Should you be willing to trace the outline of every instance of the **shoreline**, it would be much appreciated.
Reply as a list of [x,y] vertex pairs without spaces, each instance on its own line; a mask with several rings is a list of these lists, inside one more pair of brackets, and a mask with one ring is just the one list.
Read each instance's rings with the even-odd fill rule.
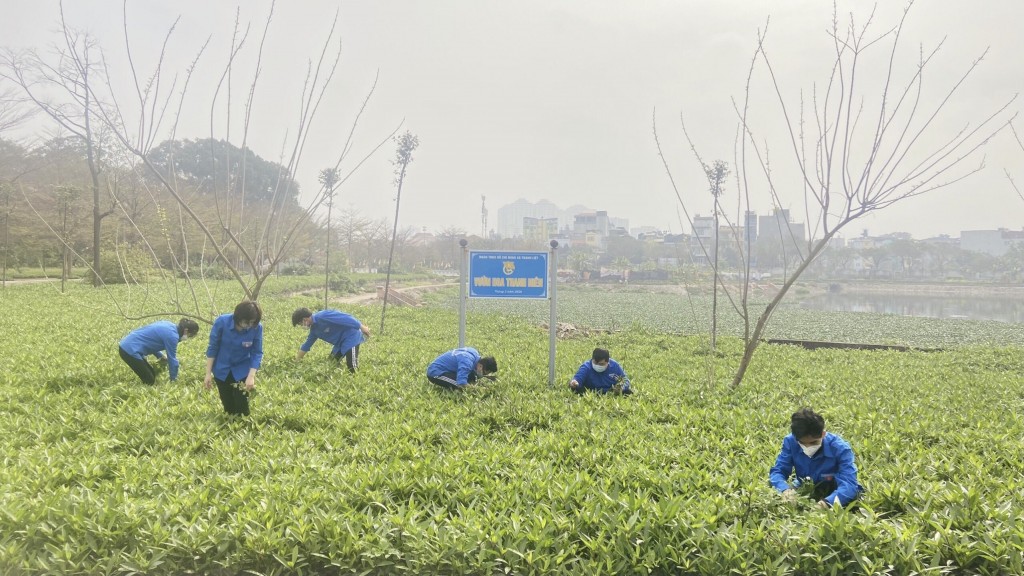
[[892,294],[965,297],[978,296],[1005,298],[1024,298],[1024,286],[993,285],[977,284],[961,285],[914,283],[886,283],[835,282],[821,285],[827,290],[833,284],[839,284],[840,290],[836,293],[843,294]]

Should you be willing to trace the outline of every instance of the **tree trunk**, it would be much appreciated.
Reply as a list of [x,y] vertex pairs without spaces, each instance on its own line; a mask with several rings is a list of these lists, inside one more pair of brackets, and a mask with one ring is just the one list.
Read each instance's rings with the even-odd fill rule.
[[392,236],[387,266],[385,287],[384,292],[384,300],[382,308],[382,312],[380,334],[384,335],[385,315],[388,299],[388,295],[395,243],[397,235],[397,227],[399,215],[400,199],[402,187],[404,180],[406,165],[403,165],[398,182],[396,198],[396,210],[393,227]]
[[327,237],[325,245],[325,274],[324,297],[324,308],[326,309],[328,305],[329,293],[329,278],[330,274],[329,261],[331,241],[331,218],[333,203],[333,192],[328,199]]
[[718,260],[719,246],[719,224],[717,207],[716,205],[715,218],[714,253],[713,254],[713,284],[712,321],[710,347],[713,352],[716,347],[717,325],[717,296],[719,276]]
[[742,380],[756,350],[760,344],[761,337],[773,312],[786,295],[788,291],[805,270],[827,246],[830,239],[837,232],[838,227],[816,243],[808,254],[807,258],[802,262],[793,275],[788,277],[778,292],[758,318],[754,330],[745,343],[743,357],[731,384],[732,388],[738,387]]

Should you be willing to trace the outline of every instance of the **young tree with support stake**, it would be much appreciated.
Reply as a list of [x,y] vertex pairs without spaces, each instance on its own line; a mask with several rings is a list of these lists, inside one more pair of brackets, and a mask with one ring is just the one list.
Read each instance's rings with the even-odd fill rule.
[[332,210],[339,178],[338,170],[333,168],[322,169],[319,175],[319,183],[326,189],[327,203],[327,225],[325,247],[325,273],[324,296],[324,308],[326,309],[328,305],[330,282],[330,250],[333,240],[331,232],[331,226]]
[[392,236],[387,266],[382,312],[380,333],[384,334],[385,315],[386,311],[395,244],[398,233],[398,222],[401,193],[407,168],[413,159],[412,154],[419,144],[418,138],[407,130],[405,133],[394,139],[398,145],[395,159],[391,162],[395,167],[396,178],[395,183],[397,188],[395,217],[392,229]]
[[[734,388],[742,382],[774,311],[800,276],[827,247],[833,237],[851,223],[907,199],[933,192],[961,181],[983,169],[983,163],[965,166],[993,136],[1008,126],[1014,116],[1007,111],[1016,96],[981,118],[964,120],[963,126],[940,137],[938,124],[953,98],[985,56],[984,52],[932,100],[925,98],[924,72],[930,68],[943,43],[928,51],[920,50],[917,64],[907,78],[899,79],[903,29],[914,2],[909,2],[898,24],[892,29],[871,37],[872,18],[859,27],[853,20],[841,27],[837,8],[830,33],[834,57],[824,90],[813,89],[809,112],[801,94],[798,116],[785,96],[768,50],[766,33],[760,31],[747,79],[743,103],[733,104],[739,121],[738,163],[739,205],[750,210],[752,193],[766,194],[776,206],[783,205],[779,191],[791,188],[776,177],[778,157],[769,164],[766,144],[759,144],[750,110],[754,72],[763,66],[784,127],[783,143],[801,188],[811,234],[809,240],[797,239],[789,222],[786,231],[800,248],[797,267],[785,280],[778,291],[761,312],[751,311],[747,298],[749,283],[749,249],[744,253],[746,272],[739,300],[734,302],[744,322],[744,353],[731,383]],[[686,206],[658,143],[659,152],[681,205]],[[868,71],[881,72],[872,84]]]
[[719,236],[721,204],[720,199],[724,191],[724,182],[730,172],[727,163],[721,160],[716,160],[711,166],[704,164],[703,168],[709,183],[709,190],[714,199],[714,220],[713,271],[714,275],[712,297],[712,322],[710,348],[713,352],[716,348],[717,326],[717,304],[718,286],[720,278],[719,269],[719,248],[720,240]]

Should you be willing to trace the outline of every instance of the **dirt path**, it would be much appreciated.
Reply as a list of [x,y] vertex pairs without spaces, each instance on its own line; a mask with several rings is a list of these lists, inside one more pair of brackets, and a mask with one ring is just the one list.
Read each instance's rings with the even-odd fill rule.
[[[341,297],[330,298],[332,302],[347,304],[369,304],[378,300],[376,292],[372,292]],[[447,283],[409,286],[396,288],[392,286],[391,291],[406,294],[415,294],[421,292],[431,291],[451,286],[457,286],[458,283]]]
[[[10,285],[18,285],[33,284],[47,282],[59,282],[61,278],[27,278],[25,279],[7,279],[3,284]],[[70,279],[67,281],[77,281],[77,279]]]

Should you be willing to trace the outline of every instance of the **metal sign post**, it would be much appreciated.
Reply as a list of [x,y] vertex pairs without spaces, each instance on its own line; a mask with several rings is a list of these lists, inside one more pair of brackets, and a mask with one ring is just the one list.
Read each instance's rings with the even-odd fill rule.
[[[554,256],[558,241],[551,241],[551,251],[545,252],[468,251],[468,258],[464,258],[464,271],[468,266],[468,275],[464,272],[461,279],[462,293],[460,300],[460,347],[465,347],[465,328],[466,304],[465,291],[468,287],[468,298],[492,298],[549,299],[551,304],[549,355],[549,387],[554,383],[554,372],[556,327],[556,301],[554,297],[554,285],[557,275],[557,263]],[[460,242],[465,252],[465,240]]]
[[468,243],[466,239],[460,239],[459,244],[462,249],[460,257],[460,286],[459,309],[459,348],[465,347],[466,325],[466,316],[467,298],[466,294],[467,280],[466,272],[467,268],[468,252],[467,247]]
[[549,388],[554,386],[555,376],[555,357],[557,330],[557,300],[556,296],[557,278],[557,257],[556,252],[558,245],[557,240],[551,240],[550,245],[551,249],[549,262],[550,290],[549,347]]

